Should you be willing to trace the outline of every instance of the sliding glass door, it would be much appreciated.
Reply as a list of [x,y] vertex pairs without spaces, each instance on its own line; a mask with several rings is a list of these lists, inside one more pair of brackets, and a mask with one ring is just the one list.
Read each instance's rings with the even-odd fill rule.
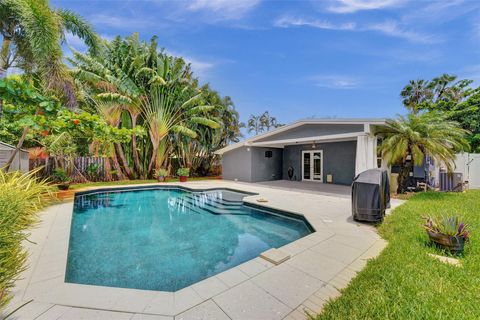
[[302,180],[307,181],[312,181],[323,182],[323,150],[316,150],[314,151],[302,151]]

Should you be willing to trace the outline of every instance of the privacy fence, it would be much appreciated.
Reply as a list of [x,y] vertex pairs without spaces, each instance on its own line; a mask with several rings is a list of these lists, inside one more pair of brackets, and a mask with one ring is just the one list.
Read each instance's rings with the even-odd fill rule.
[[[75,182],[96,181],[105,181],[107,176],[105,163],[108,159],[99,157],[75,157],[66,164],[63,164],[68,167],[71,172],[71,176]],[[30,160],[30,169],[39,167],[43,167],[42,174],[45,176],[51,176],[58,164],[54,158],[49,157],[44,159],[40,159]]]

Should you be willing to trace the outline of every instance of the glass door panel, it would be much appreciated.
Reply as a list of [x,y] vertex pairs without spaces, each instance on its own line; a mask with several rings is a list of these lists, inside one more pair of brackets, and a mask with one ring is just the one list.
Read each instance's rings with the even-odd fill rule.
[[312,165],[313,172],[312,177],[313,175],[313,180],[320,181],[322,181],[322,175],[323,177],[322,168],[322,153],[320,152],[313,152],[313,167]]
[[311,180],[311,154],[307,152],[304,152],[303,155],[303,180]]

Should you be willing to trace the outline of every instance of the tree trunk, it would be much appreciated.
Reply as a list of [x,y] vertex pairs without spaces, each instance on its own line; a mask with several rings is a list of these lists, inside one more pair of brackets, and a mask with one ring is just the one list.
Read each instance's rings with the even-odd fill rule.
[[[141,167],[140,160],[137,148],[136,134],[134,132],[132,135],[132,147],[134,164],[134,168],[135,170],[141,178],[144,178],[144,174],[142,169]],[[136,123],[138,115],[136,114],[131,114],[132,128],[134,130],[136,126]]]
[[109,157],[105,157],[107,158],[104,158],[104,177],[105,181],[112,181],[111,170],[110,158]]
[[153,148],[151,158],[148,166],[148,170],[147,174],[151,174],[153,170],[154,165],[155,165],[158,149],[158,145],[154,145]]
[[[11,38],[7,37],[4,37],[3,39],[1,52],[0,53],[0,79],[5,79],[6,77],[8,55],[10,46]],[[3,115],[3,100],[0,96],[0,119]]]
[[120,143],[115,143],[115,149],[121,162],[125,172],[129,179],[134,179],[132,172],[130,169],[128,162],[123,151],[122,147]]
[[402,162],[398,176],[398,179],[397,184],[398,182],[397,190],[397,194],[402,194],[406,192],[407,191],[407,187],[409,175],[411,169],[411,165],[409,165],[405,162]]
[[112,158],[113,165],[116,172],[116,174],[119,180],[124,180],[125,178],[122,171],[121,167],[119,163],[116,155],[114,151]]
[[28,133],[30,128],[28,126],[24,128],[22,135],[16,147],[12,153],[12,154],[6,164],[3,168],[4,172],[8,172],[10,167],[14,160],[18,152],[22,147],[25,139]]

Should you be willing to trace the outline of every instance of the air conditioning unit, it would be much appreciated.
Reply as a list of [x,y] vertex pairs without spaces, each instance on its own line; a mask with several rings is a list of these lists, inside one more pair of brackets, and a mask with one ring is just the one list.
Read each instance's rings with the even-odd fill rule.
[[441,171],[440,174],[440,191],[454,191],[459,192],[463,191],[464,183],[463,178],[463,174],[458,172],[451,173],[443,171]]

